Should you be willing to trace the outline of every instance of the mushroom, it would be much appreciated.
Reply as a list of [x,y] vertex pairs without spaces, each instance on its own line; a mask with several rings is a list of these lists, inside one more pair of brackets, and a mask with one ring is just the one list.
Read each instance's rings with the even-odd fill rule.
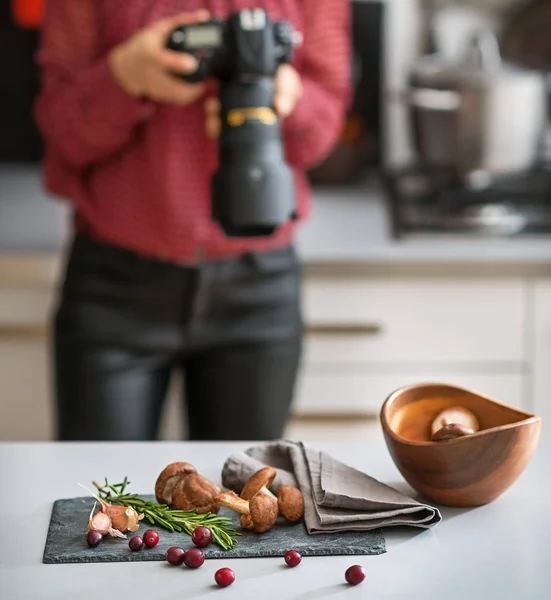
[[277,493],[278,505],[280,514],[288,521],[293,522],[299,521],[304,515],[304,499],[300,490],[294,486],[283,485],[278,488]]
[[432,436],[446,425],[455,424],[468,428],[473,433],[479,430],[479,424],[475,415],[468,409],[461,407],[453,407],[442,411],[436,417],[432,423],[431,428],[431,436]]
[[186,511],[195,511],[200,514],[210,513],[217,514],[220,508],[215,498],[221,491],[217,485],[198,473],[191,473],[180,478],[174,487],[172,494],[172,506],[178,509]]
[[268,495],[260,491],[248,501],[240,497],[232,491],[228,491],[218,495],[215,499],[218,504],[225,506],[241,514],[241,526],[246,529],[251,529],[258,533],[263,533],[272,528],[276,521],[278,516],[278,505],[277,500],[273,494]]
[[474,433],[473,429],[464,426],[456,423],[449,423],[437,431],[432,435],[431,441],[439,442],[454,439],[468,435],[470,435]]
[[[304,501],[301,491],[296,487],[284,485],[279,488],[276,496],[268,489],[275,479],[277,472],[275,468],[267,466],[254,473],[249,479],[243,488],[240,495],[242,499],[249,500],[257,494],[263,494],[277,501],[279,513],[287,520],[291,522],[296,522],[302,518],[304,513]],[[242,526],[247,527],[243,525],[243,520],[248,525],[247,519],[242,519]]]
[[191,464],[186,462],[175,462],[168,465],[161,473],[157,479],[155,486],[155,494],[157,501],[161,504],[166,504],[170,505],[172,502],[172,495],[173,489],[179,479],[183,476],[197,472],[196,468]]
[[271,486],[276,476],[277,472],[273,467],[267,466],[254,473],[246,483],[241,492],[240,497],[245,500],[249,500],[260,491],[269,496],[275,497],[268,488]]

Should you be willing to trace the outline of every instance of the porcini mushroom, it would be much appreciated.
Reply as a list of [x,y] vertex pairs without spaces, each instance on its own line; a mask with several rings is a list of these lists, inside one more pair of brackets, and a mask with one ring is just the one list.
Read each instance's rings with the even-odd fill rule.
[[304,499],[300,490],[294,486],[282,485],[277,489],[277,496],[279,511],[282,516],[288,521],[293,522],[298,522],[304,515]]
[[253,525],[253,530],[258,533],[262,533],[272,528],[276,522],[279,514],[277,499],[262,493],[257,493],[249,502],[250,517]]
[[277,500],[273,494],[269,495],[259,492],[248,501],[238,496],[232,490],[218,495],[215,499],[218,504],[225,506],[241,514],[241,526],[246,529],[251,529],[258,533],[263,533],[272,528],[276,521],[278,516],[278,505]]
[[254,473],[246,483],[241,492],[240,497],[248,501],[260,491],[269,496],[275,497],[269,489],[275,479],[277,472],[275,468],[267,466]]
[[479,430],[479,425],[477,417],[469,410],[463,407],[453,407],[444,410],[438,414],[431,424],[431,437],[444,427],[451,424],[456,424],[472,430],[471,433],[475,432]]
[[472,435],[474,432],[472,429],[456,423],[451,423],[446,425],[437,431],[432,435],[431,441],[437,442],[455,439],[461,437],[468,435]]
[[193,473],[181,477],[177,482],[172,491],[172,506],[180,510],[189,511],[195,511],[201,514],[211,513],[217,514],[220,507],[215,498],[221,491],[217,485],[198,473]]
[[170,505],[172,502],[172,495],[173,489],[179,479],[183,476],[197,472],[196,468],[191,464],[187,462],[175,462],[170,464],[162,471],[157,479],[155,486],[155,494],[157,501],[161,504],[166,504]]

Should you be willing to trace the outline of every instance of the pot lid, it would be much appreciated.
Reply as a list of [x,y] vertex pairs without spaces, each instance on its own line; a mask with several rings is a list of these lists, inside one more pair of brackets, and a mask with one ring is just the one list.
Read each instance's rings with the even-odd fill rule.
[[498,79],[509,78],[539,78],[539,74],[517,67],[502,61],[499,45],[496,36],[489,30],[484,29],[475,32],[459,60],[452,62],[444,60],[440,55],[436,54],[426,56],[414,67],[412,74],[415,82],[436,87],[454,88],[460,85],[470,84],[482,86]]

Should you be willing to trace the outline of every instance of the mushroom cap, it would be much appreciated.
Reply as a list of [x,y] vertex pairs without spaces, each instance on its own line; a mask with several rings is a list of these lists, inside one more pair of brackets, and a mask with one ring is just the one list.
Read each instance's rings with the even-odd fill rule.
[[244,500],[249,500],[254,496],[264,487],[269,488],[272,484],[276,476],[277,472],[275,468],[267,466],[254,473],[249,479],[243,488],[240,495]]
[[283,485],[278,488],[277,495],[280,514],[287,520],[291,522],[298,522],[304,515],[304,499],[301,491],[297,488],[292,486]]
[[468,428],[475,432],[479,430],[479,423],[477,417],[469,410],[460,406],[455,406],[441,411],[435,418],[431,426],[431,435],[433,435],[445,426],[449,424],[457,424]]
[[211,513],[217,514],[220,508],[215,498],[221,491],[217,485],[198,473],[192,473],[180,478],[174,487],[172,494],[172,506],[180,510],[189,511],[195,511],[200,514]]
[[253,523],[254,532],[261,533],[265,532],[273,527],[277,520],[279,512],[277,499],[260,493],[251,498],[249,502],[250,517]]
[[455,423],[449,423],[433,434],[431,440],[436,442],[454,439],[475,433],[473,429],[466,427],[463,425]]
[[179,478],[186,475],[197,472],[196,468],[191,464],[187,462],[174,462],[165,467],[158,477],[155,486],[155,494],[157,501],[161,504],[172,504],[172,495],[173,489]]

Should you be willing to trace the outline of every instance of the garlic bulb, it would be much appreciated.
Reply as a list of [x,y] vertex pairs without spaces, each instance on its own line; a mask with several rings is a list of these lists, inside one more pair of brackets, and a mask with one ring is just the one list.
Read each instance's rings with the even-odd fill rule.
[[[144,514],[138,514],[135,508],[116,505],[111,504],[100,498],[80,483],[79,486],[87,491],[100,503],[101,507],[100,511],[93,517],[93,513],[97,502],[95,503],[90,516],[89,529],[95,529],[103,534],[108,533],[113,536],[126,538],[122,533],[127,531],[134,532],[139,529],[139,521],[144,518]],[[93,519],[97,519],[97,525],[90,526]],[[107,520],[110,522],[107,526]]]

